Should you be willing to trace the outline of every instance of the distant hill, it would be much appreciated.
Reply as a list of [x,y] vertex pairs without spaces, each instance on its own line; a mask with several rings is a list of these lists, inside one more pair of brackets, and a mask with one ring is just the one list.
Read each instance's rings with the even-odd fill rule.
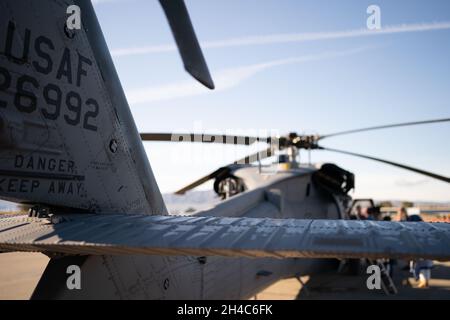
[[14,203],[1,200],[0,201],[0,211],[7,212],[14,211],[18,209],[18,206]]
[[[182,196],[171,193],[162,194],[168,209],[171,214],[185,214],[195,211],[207,209],[213,206],[221,200],[218,198],[214,191],[191,191]],[[444,207],[450,207],[450,202],[432,202],[418,201],[414,202],[414,206],[423,207],[431,207],[435,206]],[[17,205],[13,203],[0,200],[0,211],[13,211],[18,209]],[[403,201],[399,200],[387,200],[394,206],[400,206]],[[377,203],[383,202],[380,200],[376,200]]]
[[180,214],[180,215],[210,208],[220,201],[220,198],[216,195],[214,191],[192,191],[183,195],[167,194],[163,194],[164,200],[168,209],[171,214]]
[[[445,207],[450,207],[450,202],[442,201],[444,202],[432,201],[412,201],[413,205],[417,207],[430,207],[434,206]],[[375,199],[376,204],[377,203],[385,202],[389,202],[394,206],[400,206],[406,201],[400,200],[383,200]]]
[[[168,209],[171,214],[180,214],[190,213],[194,211],[202,210],[211,207],[220,200],[213,191],[193,191],[186,194],[187,195],[163,194],[164,200]],[[9,202],[0,200],[0,212],[9,212],[17,210],[19,208],[16,204]]]

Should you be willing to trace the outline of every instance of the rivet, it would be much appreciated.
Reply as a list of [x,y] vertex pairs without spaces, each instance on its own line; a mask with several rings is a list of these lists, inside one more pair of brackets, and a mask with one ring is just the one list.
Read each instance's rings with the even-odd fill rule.
[[109,144],[109,148],[112,153],[116,153],[117,149],[118,149],[118,145],[117,140],[113,139],[112,139]]

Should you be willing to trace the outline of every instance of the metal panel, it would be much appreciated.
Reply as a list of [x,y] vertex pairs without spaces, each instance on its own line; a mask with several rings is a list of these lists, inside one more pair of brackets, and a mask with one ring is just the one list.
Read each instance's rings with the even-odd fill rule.
[[271,257],[285,258],[298,257],[325,258],[329,257],[346,258],[423,258],[442,260],[450,260],[450,224],[445,223],[364,221],[239,218],[124,215],[113,214],[109,215],[86,215],[54,216],[50,219],[40,219],[14,216],[0,219],[0,251],[44,251],[72,254],[101,254],[122,255],[137,254],[219,256]]

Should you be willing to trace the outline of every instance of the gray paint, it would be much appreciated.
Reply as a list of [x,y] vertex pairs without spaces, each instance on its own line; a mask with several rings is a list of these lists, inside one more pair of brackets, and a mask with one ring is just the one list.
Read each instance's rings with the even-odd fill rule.
[[[0,4],[0,41],[5,42],[8,24],[13,21],[17,27],[12,50],[17,54],[27,41],[27,29],[31,31],[29,56],[19,60],[6,56],[4,43],[0,43],[0,66],[11,78],[11,84],[0,90],[0,190],[0,199],[48,205],[56,212],[62,207],[78,214],[84,210],[98,215],[70,215],[68,221],[54,224],[20,218],[2,219],[0,225],[1,250],[38,250],[50,255],[60,252],[79,254],[89,249],[89,255],[79,261],[82,269],[83,290],[67,290],[65,281],[66,267],[75,260],[71,255],[52,259],[34,293],[33,298],[68,299],[91,298],[134,299],[212,299],[247,298],[280,278],[320,270],[325,261],[316,259],[233,258],[242,254],[275,255],[298,252],[303,256],[310,248],[293,246],[291,242],[270,243],[268,229],[289,236],[289,230],[303,237],[323,238],[328,231],[336,235],[335,240],[356,235],[366,239],[374,230],[394,239],[399,234],[413,240],[417,228],[412,225],[397,227],[390,225],[347,225],[346,221],[264,220],[260,218],[292,218],[337,219],[343,207],[313,188],[310,198],[301,197],[314,169],[283,172],[268,178],[244,170],[237,174],[247,175],[249,191],[221,203],[212,210],[197,214],[217,217],[212,221],[221,226],[210,237],[233,236],[233,227],[240,228],[250,238],[254,236],[273,248],[257,246],[250,250],[244,248],[252,242],[243,242],[235,247],[229,242],[205,243],[194,247],[196,255],[210,255],[203,264],[194,256],[181,256],[177,254],[191,254],[171,236],[186,237],[179,229],[200,229],[213,227],[202,224],[190,224],[192,217],[179,224],[178,218],[169,217],[165,226],[177,231],[159,236],[144,229],[161,226],[157,221],[166,210],[91,4],[88,0],[71,1],[53,0],[2,0]],[[99,114],[87,121],[91,129],[85,129],[84,121],[76,121],[75,113],[62,104],[60,115],[53,120],[41,113],[43,107],[51,114],[55,114],[45,101],[44,92],[49,83],[58,86],[64,98],[72,91],[79,94],[83,104],[82,120],[86,117],[87,101],[94,98],[99,104]],[[64,50],[70,50],[73,75],[77,74],[78,53],[90,60],[92,65],[84,65],[87,75],[81,75],[81,83],[77,87],[74,77],[71,82],[62,74],[57,78],[57,70],[63,59]],[[75,37],[68,37],[64,29],[66,7],[74,2],[82,8],[83,30],[76,32]],[[416,254],[416,249],[433,240],[437,253],[448,240],[447,231],[439,227],[432,233],[425,232],[429,225],[419,225],[424,231],[417,244],[408,254]],[[17,79],[24,75],[33,77],[37,84],[27,82],[25,87],[36,95],[37,109],[15,102],[18,91]],[[45,57],[36,51],[35,45],[48,53],[53,61],[53,69],[51,73],[42,72],[45,67]],[[325,256],[336,257],[343,251],[331,244]],[[350,253],[364,255],[369,248],[355,245]],[[55,49],[49,50],[48,44],[35,43],[42,36],[49,38]],[[261,230],[247,225],[256,222],[269,224]],[[257,276],[262,271],[269,271],[268,276]],[[234,257],[228,258],[216,256],[227,253]],[[150,255],[156,248],[162,255]],[[89,238],[92,245],[81,244]],[[258,218],[251,223],[247,216]],[[227,216],[236,216],[236,220],[228,220]],[[70,243],[76,235],[82,237]],[[39,169],[39,162],[47,164]],[[305,223],[312,228],[303,228]]]

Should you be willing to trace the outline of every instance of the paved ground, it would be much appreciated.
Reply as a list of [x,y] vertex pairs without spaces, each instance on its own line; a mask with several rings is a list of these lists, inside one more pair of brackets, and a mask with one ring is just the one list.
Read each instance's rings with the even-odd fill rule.
[[[430,283],[430,289],[417,289],[412,278],[407,279],[410,274],[406,271],[402,271],[397,268],[394,279],[399,291],[397,296],[387,296],[380,290],[367,290],[366,285],[367,275],[348,276],[332,273],[309,277],[307,276],[301,278],[306,287],[305,289],[296,278],[281,280],[257,295],[256,299],[366,299],[450,299],[450,262],[446,263],[436,263],[435,267],[432,272],[433,278]],[[37,283],[48,261],[45,255],[37,253],[2,253],[0,257],[0,299],[28,299]],[[405,285],[409,281],[412,285]]]
[[49,259],[45,255],[38,253],[0,253],[0,300],[9,299],[28,299],[31,295],[47,264]]
[[339,275],[335,273],[331,273],[308,277],[308,276],[300,278],[305,285],[304,288],[296,278],[291,279],[281,280],[257,295],[257,299],[322,299],[429,299],[450,299],[450,262],[442,263],[436,262],[432,272],[432,278],[429,289],[418,289],[414,280],[408,271],[402,271],[400,267],[395,268],[394,281],[398,290],[398,295],[387,296],[382,290],[368,290],[366,286],[367,275],[353,276]]

